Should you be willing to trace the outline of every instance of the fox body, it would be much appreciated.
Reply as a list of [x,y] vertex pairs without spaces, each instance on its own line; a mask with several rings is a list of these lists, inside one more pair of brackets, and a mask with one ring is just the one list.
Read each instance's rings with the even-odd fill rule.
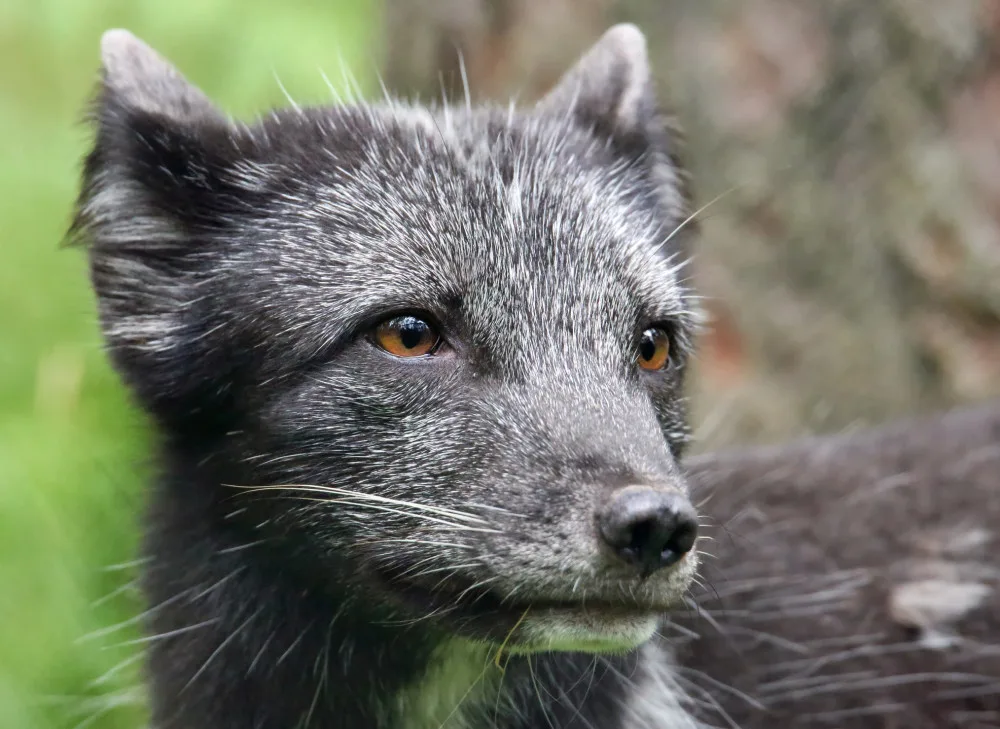
[[682,386],[697,313],[683,274],[689,201],[669,128],[655,105],[642,33],[626,24],[610,30],[545,99],[530,109],[461,106],[432,109],[395,102],[278,110],[249,125],[228,118],[166,61],[126,31],[109,31],[102,41],[103,77],[93,116],[97,134],[85,166],[74,232],[87,243],[103,332],[111,360],[158,433],[158,471],[146,523],[143,576],[150,645],[148,667],[154,727],[211,729],[514,727],[694,727],[656,632],[660,614],[680,601],[697,568],[696,521],[678,461],[688,440]]
[[906,419],[854,433],[805,439],[780,446],[711,453],[685,461],[695,502],[704,502],[713,559],[705,559],[699,572],[707,587],[693,592],[699,611],[673,613],[675,658],[698,701],[697,715],[711,726],[730,722],[745,729],[779,726],[802,727],[949,729],[996,726],[1000,714],[1000,400],[945,413]]

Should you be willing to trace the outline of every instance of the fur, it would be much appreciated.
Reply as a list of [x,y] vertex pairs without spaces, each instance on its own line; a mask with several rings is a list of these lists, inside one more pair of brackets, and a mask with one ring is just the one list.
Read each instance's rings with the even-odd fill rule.
[[967,729],[1000,725],[1000,400],[943,414],[916,418],[850,434],[812,438],[781,446],[706,454],[685,463],[695,496],[711,522],[701,576],[706,586],[695,591],[698,613],[672,615],[674,627],[689,637],[675,639],[680,677],[697,686],[698,716],[707,723],[754,729],[776,726],[855,729]]

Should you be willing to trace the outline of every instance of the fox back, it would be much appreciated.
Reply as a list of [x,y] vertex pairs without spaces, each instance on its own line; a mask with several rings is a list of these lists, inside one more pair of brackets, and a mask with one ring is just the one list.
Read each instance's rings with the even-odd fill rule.
[[851,433],[808,438],[776,446],[712,453],[685,460],[685,470],[714,527],[707,532],[714,538],[699,575],[707,587],[694,591],[698,614],[673,613],[674,628],[688,635],[673,646],[685,676],[698,685],[699,716],[712,726],[727,721],[746,729],[773,727],[864,729],[963,729],[995,725],[1000,715],[1000,564],[996,527],[1000,519],[1000,400],[903,420]]

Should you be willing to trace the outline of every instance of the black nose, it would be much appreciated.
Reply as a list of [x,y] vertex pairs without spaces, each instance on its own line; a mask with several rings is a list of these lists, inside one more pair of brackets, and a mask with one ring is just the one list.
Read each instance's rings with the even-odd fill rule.
[[674,564],[693,548],[697,534],[697,519],[693,507],[683,494],[673,491],[659,491],[648,487],[630,486],[619,490],[598,514],[599,530],[603,539],[620,558],[639,567],[643,576]]

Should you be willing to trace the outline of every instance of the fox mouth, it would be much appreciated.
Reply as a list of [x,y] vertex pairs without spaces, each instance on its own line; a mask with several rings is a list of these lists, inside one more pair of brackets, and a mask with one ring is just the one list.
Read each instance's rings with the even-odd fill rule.
[[670,589],[671,594],[647,600],[635,598],[614,600],[605,597],[582,595],[577,599],[545,598],[520,598],[503,596],[485,587],[455,579],[438,582],[432,587],[404,579],[382,576],[382,580],[396,600],[420,617],[415,619],[440,619],[477,638],[518,642],[512,634],[525,619],[572,623],[585,632],[600,634],[611,626],[651,620],[676,607],[680,596]]
[[402,586],[397,583],[394,588],[409,600],[437,604],[444,609],[448,608],[481,614],[521,614],[526,610],[533,612],[580,612],[634,615],[664,612],[669,609],[669,605],[644,604],[637,602],[613,602],[609,600],[594,598],[582,598],[578,600],[546,599],[516,600],[502,597],[489,590],[472,591],[459,585],[442,586],[432,589],[410,583]]

